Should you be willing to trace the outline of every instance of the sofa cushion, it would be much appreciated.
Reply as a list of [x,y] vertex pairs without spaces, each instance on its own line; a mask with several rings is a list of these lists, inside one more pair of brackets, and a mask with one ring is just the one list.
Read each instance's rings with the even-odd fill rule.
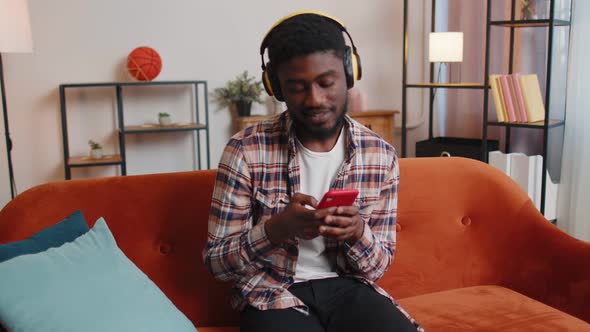
[[401,299],[397,301],[423,326],[426,331],[452,332],[459,331],[531,331],[541,332],[578,331],[590,331],[590,324],[509,289],[498,286],[475,286],[432,293]]
[[[31,254],[41,252],[53,247],[58,247],[67,242],[71,242],[81,235],[87,232],[89,229],[80,210],[78,210],[63,220],[54,225],[47,228],[34,234],[27,239],[21,241],[8,243],[0,245],[0,263],[9,259],[25,254]],[[22,221],[14,221],[15,223]]]
[[56,248],[52,248],[40,253],[15,257],[0,264],[0,320],[10,331],[195,331],[194,326],[174,305],[146,275],[141,272],[123,253],[118,247],[104,219],[100,218],[91,230],[73,241]]

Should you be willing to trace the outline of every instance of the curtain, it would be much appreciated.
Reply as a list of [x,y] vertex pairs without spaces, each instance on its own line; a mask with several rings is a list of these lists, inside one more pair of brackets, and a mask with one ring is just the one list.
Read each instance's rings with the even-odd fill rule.
[[590,132],[590,103],[588,99],[589,92],[590,64],[587,60],[590,50],[587,35],[590,30],[590,1],[578,1],[574,2],[572,13],[571,45],[570,52],[568,76],[567,110],[566,119],[564,149],[562,164],[562,182],[559,195],[558,226],[573,236],[586,241],[590,241],[590,205],[587,200],[590,195]]

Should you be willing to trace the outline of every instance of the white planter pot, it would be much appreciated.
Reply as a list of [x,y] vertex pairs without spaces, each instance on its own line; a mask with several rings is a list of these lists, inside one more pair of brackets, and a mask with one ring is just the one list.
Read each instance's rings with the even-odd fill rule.
[[90,154],[91,158],[95,159],[99,159],[103,158],[103,150],[102,148],[100,149],[92,149],[90,150]]
[[169,116],[165,116],[167,117],[159,117],[159,121],[160,125],[164,126],[169,125],[172,123],[171,117]]

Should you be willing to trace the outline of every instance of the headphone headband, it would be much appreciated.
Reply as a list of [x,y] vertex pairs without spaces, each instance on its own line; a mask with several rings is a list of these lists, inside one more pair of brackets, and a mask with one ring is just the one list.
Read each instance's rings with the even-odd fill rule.
[[268,39],[273,29],[285,21],[291,18],[302,15],[317,15],[328,19],[334,22],[338,26],[340,27],[340,30],[346,34],[350,40],[353,53],[357,54],[357,49],[351,36],[342,22],[336,18],[330,15],[320,11],[310,10],[304,10],[300,11],[297,11],[290,14],[277,21],[268,31],[262,41],[260,47],[260,51],[262,67],[263,72],[266,68],[264,57],[264,53],[267,46]]

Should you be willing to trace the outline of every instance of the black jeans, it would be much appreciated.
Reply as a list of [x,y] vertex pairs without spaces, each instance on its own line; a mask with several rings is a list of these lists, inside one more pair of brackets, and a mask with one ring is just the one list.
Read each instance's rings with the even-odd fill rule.
[[303,332],[362,331],[371,332],[386,331],[390,332],[395,331],[416,331],[416,327],[385,297],[381,295],[368,286],[352,278],[344,277],[321,279],[295,284],[288,289],[309,307],[311,313],[307,316],[293,309],[271,310],[260,311],[250,306],[241,311],[240,332],[261,332],[274,331],[288,332],[292,331]]

